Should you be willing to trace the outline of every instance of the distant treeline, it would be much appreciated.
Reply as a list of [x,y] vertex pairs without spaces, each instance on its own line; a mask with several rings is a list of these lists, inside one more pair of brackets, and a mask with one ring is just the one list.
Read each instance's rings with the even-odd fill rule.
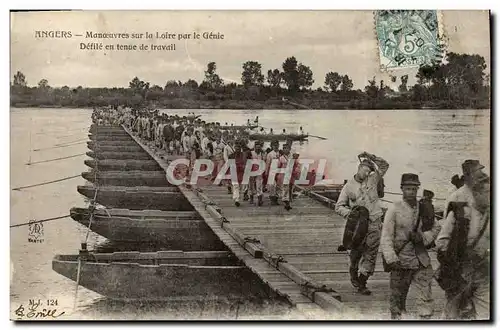
[[[191,79],[185,82],[168,80],[164,86],[152,85],[136,77],[131,80],[128,88],[97,88],[71,87],[52,88],[46,79],[42,79],[36,87],[28,87],[25,75],[19,71],[15,74],[11,87],[11,106],[22,107],[87,107],[111,105],[125,105],[133,107],[151,104],[157,107],[176,109],[309,109],[385,109],[454,108],[458,109],[473,108],[490,109],[490,95],[489,76],[485,75],[486,64],[484,58],[478,55],[448,53],[445,64],[428,65],[420,67],[416,76],[417,84],[407,87],[408,75],[400,76],[398,90],[393,90],[383,81],[369,80],[364,89],[353,90],[353,83],[349,76],[335,72],[328,72],[324,79],[324,86],[316,89],[310,88],[314,83],[313,74],[310,68],[291,57],[285,60],[281,69],[268,70],[266,77],[262,72],[261,64],[251,60],[243,64],[241,84],[225,83],[216,72],[216,62],[208,62],[205,78],[201,83]],[[392,83],[398,83],[398,77],[391,76]]]

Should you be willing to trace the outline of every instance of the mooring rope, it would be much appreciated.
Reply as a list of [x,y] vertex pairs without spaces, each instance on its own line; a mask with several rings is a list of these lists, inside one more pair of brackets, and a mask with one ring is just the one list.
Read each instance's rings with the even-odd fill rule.
[[68,214],[66,215],[55,217],[50,218],[34,221],[32,221],[24,223],[12,225],[10,225],[10,228],[19,227],[32,224],[35,223],[40,223],[55,220],[66,218],[71,216]]
[[84,155],[86,155],[86,153],[80,153],[82,154],[77,154],[64,157],[57,158],[46,160],[39,161],[35,162],[31,162],[24,164],[26,165],[30,165],[43,163],[55,161],[67,159],[77,157]]
[[[87,128],[76,128],[78,129],[64,130],[60,130],[44,131],[35,133],[35,135],[45,135],[55,133],[63,133],[81,131],[85,130]],[[75,133],[73,134],[72,134],[61,136],[58,137],[64,137],[73,136],[79,133]]]
[[41,148],[37,149],[33,149],[33,151],[40,151],[52,149],[59,148],[67,147],[72,146],[84,144],[86,142],[80,142],[76,143],[64,144],[59,145],[55,145],[51,147]]
[[81,139],[77,140],[69,141],[62,143],[55,144],[55,146],[59,146],[63,145],[70,144],[78,142],[85,142],[89,139],[86,138],[85,139]]
[[[402,196],[402,193],[389,192],[385,191],[384,193],[386,194],[393,195]],[[439,198],[433,197],[433,199],[443,201],[447,200],[444,198]]]
[[[95,161],[94,181],[95,191],[93,199],[90,202],[90,208],[89,206],[90,212],[89,222],[86,235],[84,244],[86,249],[91,227],[95,213],[95,204],[97,196],[98,190],[98,183],[97,179],[98,167],[98,162],[97,157]],[[80,282],[82,258],[80,254],[78,258],[77,276],[76,287],[75,292],[74,305],[73,309],[75,310],[77,306],[77,302],[79,283]],[[98,150],[98,146],[96,146],[96,151]],[[97,128],[96,131],[97,133]]]
[[60,179],[49,181],[31,185],[18,187],[11,189],[14,190],[21,190],[23,189],[35,187],[49,184],[63,181],[79,177],[82,175],[73,175],[75,176],[71,176]]

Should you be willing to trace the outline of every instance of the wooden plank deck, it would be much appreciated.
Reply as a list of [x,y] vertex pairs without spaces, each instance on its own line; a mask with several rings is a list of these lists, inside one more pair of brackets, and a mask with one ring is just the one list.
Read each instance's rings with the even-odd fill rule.
[[[324,204],[305,195],[301,195],[292,201],[292,210],[286,211],[283,206],[270,206],[269,200],[265,197],[263,206],[259,207],[243,201],[240,207],[235,206],[225,186],[207,185],[201,187],[202,197],[210,199],[215,205],[208,206],[199,195],[199,190],[179,186],[181,191],[205,220],[210,227],[233,252],[239,258],[276,292],[287,297],[291,303],[305,310],[310,310],[315,317],[332,319],[390,319],[389,298],[390,293],[389,274],[383,271],[380,252],[375,273],[367,282],[372,295],[364,296],[356,292],[350,283],[348,270],[349,260],[347,252],[337,252],[337,248],[341,243],[345,220]],[[318,293],[304,292],[302,277],[308,278],[313,282],[333,288],[337,293]],[[433,282],[434,317],[439,318],[443,309],[445,300],[444,292]],[[417,315],[415,292],[411,287],[406,305],[408,313]],[[147,146],[132,135],[135,140],[166,170],[168,163],[157,155]],[[318,306],[326,307],[328,314],[318,313]],[[434,269],[437,265],[435,254],[431,253]],[[256,252],[263,252],[263,258],[256,258]],[[276,266],[273,262],[278,258],[283,261]],[[329,299],[339,295],[341,301]],[[221,210],[220,215],[214,211],[217,207]]]
[[[301,287],[262,258],[255,258],[236,241],[206,209],[206,204],[191,190],[183,186],[179,186],[180,189],[191,203],[195,209],[219,238],[231,251],[238,258],[278,295],[286,298],[297,310],[301,312],[301,318],[310,318],[315,319],[319,317],[324,319],[332,317],[301,293]],[[142,146],[165,170],[168,166],[167,161],[157,156],[144,144],[141,141],[131,134],[138,144]],[[278,287],[273,283],[286,283],[286,287]],[[129,134],[131,133],[125,129]]]

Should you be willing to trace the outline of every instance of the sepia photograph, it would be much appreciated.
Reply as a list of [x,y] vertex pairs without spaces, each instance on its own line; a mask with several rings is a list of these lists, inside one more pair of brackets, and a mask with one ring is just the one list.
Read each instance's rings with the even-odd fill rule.
[[84,10],[10,11],[10,158],[10,321],[298,321],[479,321],[492,320],[490,297],[491,288],[490,241],[492,14],[487,10]]

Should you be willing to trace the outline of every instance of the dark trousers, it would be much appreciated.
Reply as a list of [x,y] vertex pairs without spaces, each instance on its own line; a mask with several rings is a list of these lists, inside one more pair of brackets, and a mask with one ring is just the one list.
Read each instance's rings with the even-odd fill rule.
[[433,315],[433,303],[431,287],[433,272],[431,265],[427,267],[423,267],[416,269],[404,269],[391,271],[390,276],[390,287],[391,291],[390,302],[390,309],[391,315],[399,316],[406,311],[406,302],[411,283],[415,284],[417,303],[418,314],[423,317],[427,317]]
[[370,277],[373,273],[375,268],[380,243],[381,231],[382,223],[380,218],[376,220],[370,221],[367,234],[363,243],[358,248],[350,250],[350,268],[357,270],[359,269],[359,273]]

